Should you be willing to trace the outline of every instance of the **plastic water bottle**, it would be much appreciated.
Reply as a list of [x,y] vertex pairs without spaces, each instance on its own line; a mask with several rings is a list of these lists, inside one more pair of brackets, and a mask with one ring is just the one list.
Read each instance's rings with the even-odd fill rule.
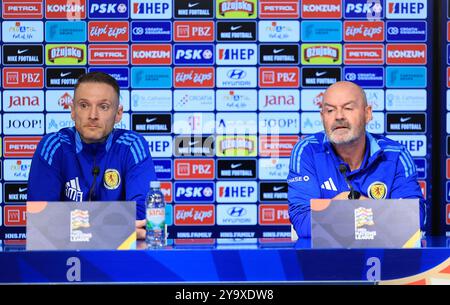
[[155,248],[162,247],[166,245],[166,235],[165,212],[165,204],[164,197],[160,189],[160,181],[150,181],[150,189],[147,195],[146,200],[146,240],[148,248]]

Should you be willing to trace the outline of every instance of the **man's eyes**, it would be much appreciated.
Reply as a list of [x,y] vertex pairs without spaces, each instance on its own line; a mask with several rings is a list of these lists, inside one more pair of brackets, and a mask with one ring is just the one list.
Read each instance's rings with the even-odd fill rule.
[[[110,109],[110,105],[106,104],[101,104],[100,106],[99,104],[99,109],[104,111],[108,111]],[[79,103],[79,107],[82,109],[86,109],[90,107],[89,104],[85,103]]]

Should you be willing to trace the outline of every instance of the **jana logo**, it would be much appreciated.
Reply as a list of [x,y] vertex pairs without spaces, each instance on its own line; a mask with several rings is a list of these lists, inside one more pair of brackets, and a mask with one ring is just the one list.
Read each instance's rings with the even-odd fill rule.
[[241,217],[246,215],[247,213],[246,209],[245,209],[241,207],[232,207],[227,210],[227,214],[232,217]]

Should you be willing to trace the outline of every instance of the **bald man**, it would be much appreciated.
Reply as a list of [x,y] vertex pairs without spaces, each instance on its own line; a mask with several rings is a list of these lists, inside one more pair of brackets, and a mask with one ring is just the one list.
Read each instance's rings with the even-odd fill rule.
[[[420,222],[422,230],[425,230],[426,212],[426,202],[422,194],[417,178],[416,168],[410,154],[404,146],[383,136],[367,133],[365,127],[372,118],[372,109],[368,104],[364,90],[356,84],[349,82],[338,82],[328,87],[324,94],[322,107],[320,112],[324,131],[314,134],[299,141],[292,150],[290,161],[290,171],[287,179],[289,208],[290,219],[299,237],[310,237],[311,222],[310,217],[310,199],[359,199],[420,198]],[[350,188],[344,178],[343,170],[355,192],[350,192]]]

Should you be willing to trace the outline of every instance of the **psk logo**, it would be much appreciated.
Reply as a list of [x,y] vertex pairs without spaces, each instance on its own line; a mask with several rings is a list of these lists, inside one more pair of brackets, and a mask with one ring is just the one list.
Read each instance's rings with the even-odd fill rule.
[[368,189],[367,193],[370,198],[375,199],[385,199],[387,194],[387,188],[386,184],[380,181],[375,181],[377,182],[373,182],[368,188]]
[[107,189],[112,190],[117,189],[119,186],[121,181],[119,172],[115,169],[107,169],[104,174],[104,185]]
[[230,215],[232,217],[238,217],[245,216],[247,214],[246,210],[242,207],[232,207],[227,210],[228,215]]
[[364,226],[370,226],[374,225],[372,208],[371,210],[371,208],[358,207],[360,208],[355,209],[354,213],[355,217],[355,228],[360,228]]

